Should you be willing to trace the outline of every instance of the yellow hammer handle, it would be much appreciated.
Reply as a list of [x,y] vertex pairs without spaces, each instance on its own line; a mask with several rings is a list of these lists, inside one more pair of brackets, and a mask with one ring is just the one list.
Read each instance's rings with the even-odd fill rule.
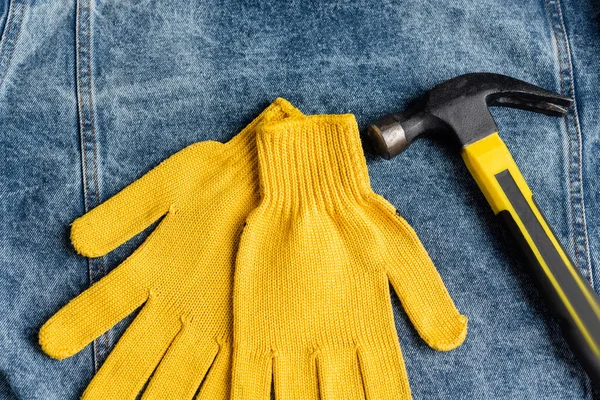
[[469,170],[491,206],[495,214],[502,218],[526,255],[533,275],[558,318],[566,340],[582,365],[592,382],[600,382],[600,299],[597,294],[579,272],[560,244],[533,198],[532,192],[525,181],[508,149],[497,133],[463,147],[462,156]]

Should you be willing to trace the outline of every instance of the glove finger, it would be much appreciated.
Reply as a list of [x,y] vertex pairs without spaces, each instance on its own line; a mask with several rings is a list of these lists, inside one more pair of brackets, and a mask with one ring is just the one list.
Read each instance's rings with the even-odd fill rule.
[[200,386],[207,372],[214,360],[219,350],[219,346],[216,341],[204,337],[203,332],[199,332],[185,322],[183,327],[171,345],[154,373],[142,398],[143,400],[160,399],[192,399]]
[[433,263],[413,229],[400,217],[393,215],[395,223],[387,225],[392,232],[386,232],[386,247],[389,251],[386,264],[388,276],[408,316],[421,337],[435,350],[446,351],[456,348],[464,341],[467,330],[467,318],[459,313]]
[[155,303],[157,299],[151,297],[140,313],[127,329],[83,394],[82,400],[110,399],[129,400],[135,400],[181,328],[181,321],[173,316],[166,316],[164,310]]
[[314,354],[307,352],[306,354],[294,356],[287,354],[277,354],[273,360],[273,369],[275,398],[283,400],[293,400],[298,399],[315,400],[319,400],[319,395],[316,360]]
[[399,346],[394,338],[384,347],[370,347],[361,346],[358,351],[360,365],[367,399],[396,400],[408,400],[412,399],[408,378],[406,370]]
[[227,342],[221,342],[219,352],[204,381],[196,400],[230,399],[231,370],[231,344]]
[[81,254],[88,257],[98,257],[108,253],[142,231],[168,212],[183,184],[184,179],[190,179],[188,171],[193,162],[198,160],[199,152],[205,153],[218,144],[213,142],[201,142],[187,147],[170,157],[139,179],[108,200],[73,222],[71,232],[71,240],[76,250]]
[[354,399],[364,399],[365,397],[361,373],[359,368],[357,352],[355,348],[341,348],[339,349],[322,349],[317,356],[317,360],[320,392],[321,391],[321,400]]
[[47,354],[56,359],[63,359],[74,355],[95,339],[111,328],[145,302],[148,298],[148,290],[139,278],[142,267],[140,263],[141,258],[138,254],[134,254],[105,277],[93,285],[66,305],[47,321],[40,330],[39,341],[42,348]]
[[232,386],[232,400],[269,400],[271,392],[272,364],[272,355],[268,352],[263,352],[235,349],[233,359]]

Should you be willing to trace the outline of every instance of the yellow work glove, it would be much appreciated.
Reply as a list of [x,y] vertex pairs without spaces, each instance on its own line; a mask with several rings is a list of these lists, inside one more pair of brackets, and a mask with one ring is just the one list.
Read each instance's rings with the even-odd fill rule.
[[111,251],[163,216],[164,218],[146,241],[125,261],[108,275],[65,306],[42,327],[38,338],[43,350],[52,357],[61,359],[72,356],[143,304],[141,311],[128,328],[84,393],[83,399],[135,399],[150,378],[150,382],[144,393],[143,399],[191,399],[202,383],[198,398],[213,400],[230,398],[233,269],[237,247],[245,219],[259,201],[258,171],[255,136],[256,128],[260,123],[302,114],[283,99],[278,99],[229,143],[201,142],[190,146],[172,156],[144,176],[104,203],[75,221],[72,226],[71,239],[78,253],[90,257],[99,257]]
[[288,119],[259,127],[257,137],[262,201],[250,215],[241,240],[236,264],[234,284],[234,347],[232,381],[232,399],[269,399],[272,375],[276,400],[344,399],[409,399],[411,395],[393,318],[388,281],[392,284],[408,315],[421,337],[434,349],[445,351],[459,346],[465,340],[467,320],[455,307],[439,275],[415,233],[390,204],[371,189],[356,122],[352,115],[330,116],[325,115]]

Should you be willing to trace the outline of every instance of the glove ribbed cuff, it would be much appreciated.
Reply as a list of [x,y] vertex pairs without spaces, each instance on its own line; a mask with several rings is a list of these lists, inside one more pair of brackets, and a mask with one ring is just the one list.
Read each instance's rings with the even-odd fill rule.
[[263,201],[286,205],[310,203],[314,205],[335,206],[360,199],[366,194],[371,192],[368,173],[355,117],[349,113],[345,115],[318,115],[306,117],[289,118],[275,123],[260,125],[257,134],[257,145],[261,186]]

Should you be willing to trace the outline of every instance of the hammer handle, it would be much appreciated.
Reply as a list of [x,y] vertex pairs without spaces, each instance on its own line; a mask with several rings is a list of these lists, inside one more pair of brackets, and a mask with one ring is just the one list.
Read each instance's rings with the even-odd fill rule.
[[467,166],[495,213],[502,218],[526,255],[533,275],[558,318],[564,337],[591,380],[596,384],[600,384],[600,299],[572,262],[559,242],[534,200],[531,192],[509,151],[496,133],[464,147],[462,155]]

